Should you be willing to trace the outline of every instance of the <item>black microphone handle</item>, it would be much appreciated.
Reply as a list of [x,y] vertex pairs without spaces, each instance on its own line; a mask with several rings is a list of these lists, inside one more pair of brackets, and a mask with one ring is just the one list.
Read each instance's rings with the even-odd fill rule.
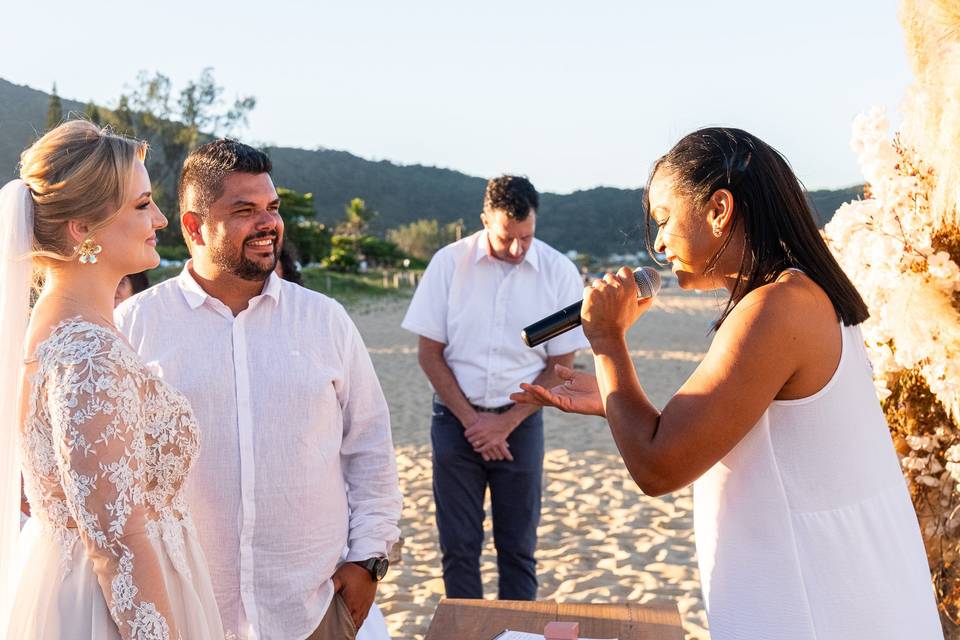
[[[524,328],[521,333],[521,338],[528,347],[534,347],[554,337],[581,325],[581,314],[582,300]],[[661,278],[658,272],[650,267],[642,267],[632,272],[638,288],[638,299],[645,299],[657,295],[661,286]]]
[[581,300],[543,319],[524,328],[520,335],[527,347],[534,347],[554,337],[581,325],[581,310],[583,301]]

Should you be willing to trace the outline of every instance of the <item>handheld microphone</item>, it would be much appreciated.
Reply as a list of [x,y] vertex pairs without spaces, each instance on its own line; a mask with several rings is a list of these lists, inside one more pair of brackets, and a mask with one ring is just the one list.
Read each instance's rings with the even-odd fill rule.
[[[582,300],[581,300],[524,328],[521,333],[521,338],[528,347],[534,347],[544,342],[581,325],[581,315]],[[661,278],[659,273],[651,267],[641,267],[634,271],[634,278],[638,287],[638,299],[642,300],[657,295],[661,287]]]

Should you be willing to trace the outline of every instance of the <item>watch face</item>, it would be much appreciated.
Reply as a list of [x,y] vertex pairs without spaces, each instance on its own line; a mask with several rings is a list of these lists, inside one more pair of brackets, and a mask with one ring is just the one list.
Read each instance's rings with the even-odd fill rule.
[[375,562],[374,568],[374,572],[376,576],[376,580],[379,581],[383,579],[387,572],[389,565],[389,561],[385,558],[378,558]]

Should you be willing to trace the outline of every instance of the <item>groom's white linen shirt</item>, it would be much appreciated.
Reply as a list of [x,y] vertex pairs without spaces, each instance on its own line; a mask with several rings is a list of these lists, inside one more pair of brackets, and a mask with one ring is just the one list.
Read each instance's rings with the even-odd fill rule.
[[443,355],[468,401],[477,406],[499,407],[510,403],[509,395],[519,390],[520,382],[530,383],[543,371],[548,357],[562,355],[590,347],[580,327],[576,328],[534,348],[525,346],[520,335],[524,327],[581,299],[585,290],[578,269],[571,260],[539,239],[534,239],[521,262],[515,266],[492,256],[486,230],[480,231],[444,247],[433,256],[421,280],[402,322],[402,328],[445,345]]
[[387,406],[363,340],[341,305],[329,298],[271,275],[262,291],[236,318],[225,304],[206,294],[185,267],[181,275],[151,288],[121,305],[116,312],[117,324],[149,367],[190,398],[201,431],[201,452],[187,480],[187,499],[208,564],[225,630],[244,638],[271,639],[304,638],[317,627],[333,597],[331,578],[347,545],[349,561],[385,554],[398,537],[401,502]]

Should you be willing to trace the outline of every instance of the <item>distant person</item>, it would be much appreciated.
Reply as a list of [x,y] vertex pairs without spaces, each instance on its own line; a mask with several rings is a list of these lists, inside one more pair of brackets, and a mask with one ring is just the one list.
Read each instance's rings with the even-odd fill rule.
[[124,276],[121,280],[117,288],[114,299],[115,306],[136,294],[146,290],[150,285],[149,278],[146,271]]
[[633,364],[624,334],[651,306],[651,299],[638,300],[633,273],[627,267],[594,282],[586,291],[582,313],[583,329],[593,348],[597,376],[560,367],[563,382],[552,389],[538,383],[511,396],[519,402],[555,406],[565,411],[605,416],[628,471],[645,494],[660,495],[693,484],[695,536],[711,639],[927,639],[943,638],[918,522],[875,390],[859,324],[869,316],[865,303],[821,239],[802,187],[784,158],[766,143],[740,129],[707,128],[685,136],[655,164],[646,191],[646,212],[657,231],[647,250],[665,255],[682,289],[727,290],[730,298],[717,323],[716,337],[698,368],[661,411],[648,400]]
[[194,406],[204,445],[186,494],[211,570],[215,594],[226,631],[242,639],[267,638],[326,640],[353,638],[370,611],[391,545],[397,540],[401,503],[388,408],[361,336],[341,305],[328,297],[280,279],[275,272],[284,230],[267,154],[237,141],[218,139],[201,146],[187,157],[179,180],[181,225],[191,256],[180,275],[127,300],[116,310],[117,325],[161,377],[182,389]]
[[276,272],[279,277],[294,284],[303,285],[303,279],[297,263],[296,250],[287,242],[284,243],[277,260]]
[[539,195],[530,181],[522,177],[504,176],[488,181],[483,202],[482,230],[441,249],[432,257],[401,325],[419,336],[419,363],[435,391],[431,427],[433,454],[433,485],[447,598],[483,598],[479,561],[483,540],[485,491],[490,487],[501,599],[532,600],[537,596],[536,545],[540,512],[544,441],[542,412],[530,405],[513,405],[508,396],[522,381],[551,386],[559,382],[554,366],[572,364],[576,350],[587,346],[581,330],[572,331],[531,350],[520,339],[521,328],[580,299],[583,288],[577,267],[565,256],[534,237],[538,218]]

